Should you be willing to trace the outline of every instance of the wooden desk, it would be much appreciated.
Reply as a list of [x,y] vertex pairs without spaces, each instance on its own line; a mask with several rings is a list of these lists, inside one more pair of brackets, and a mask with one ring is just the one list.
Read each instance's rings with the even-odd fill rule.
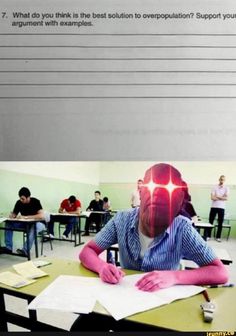
[[29,232],[31,227],[33,226],[34,230],[34,237],[35,251],[35,255],[37,259],[38,257],[38,243],[37,236],[36,223],[39,222],[43,222],[38,219],[33,219],[15,218],[5,218],[3,222],[13,223],[14,222],[19,222],[25,224],[25,228],[11,228],[1,227],[0,225],[0,230],[6,231],[21,232],[26,234],[27,248],[27,257],[13,252],[10,254],[13,255],[21,257],[28,258],[29,261],[31,258],[29,244]]
[[[74,232],[74,239],[66,239],[66,240],[59,237],[57,238],[53,238],[53,240],[61,240],[69,242],[74,242],[74,245],[75,247],[81,245],[85,243],[81,241],[81,222],[80,220],[81,216],[76,214],[66,213],[51,213],[50,216],[50,220],[53,224],[56,223],[63,224],[65,223],[66,225],[66,220],[69,218],[75,218],[79,221],[77,221],[77,225],[73,228],[72,227],[72,232]],[[77,238],[77,234],[78,236],[78,241]]]
[[[141,313],[136,314],[127,318],[126,320],[140,324],[145,327],[152,326],[156,328],[164,328],[168,330],[183,331],[236,331],[236,325],[235,314],[236,306],[236,288],[208,288],[209,295],[212,300],[217,306],[214,319],[212,323],[207,323],[203,322],[203,316],[199,305],[205,301],[202,294],[185,299],[176,301],[168,305],[166,305]],[[7,331],[7,322],[11,322],[32,330],[57,330],[59,329],[36,321],[37,315],[35,311],[30,311],[30,318],[23,317],[6,311],[3,294],[7,294],[25,299],[29,302],[51,283],[55,279],[60,275],[75,275],[97,277],[95,273],[89,271],[76,261],[60,259],[51,259],[52,264],[42,268],[50,275],[37,280],[35,283],[20,289],[13,289],[0,283],[0,331]],[[94,313],[107,315],[106,311],[98,302],[94,309]],[[126,271],[127,274],[138,273],[133,271]],[[13,270],[8,268],[7,270]]]
[[[80,214],[80,218],[85,218],[85,219],[89,218],[90,214],[95,214],[100,215],[101,221],[100,230],[104,225],[104,215],[108,214],[109,212],[111,216],[114,216],[114,213],[111,211],[84,211]],[[94,230],[90,228],[89,231],[93,233],[94,231]]]

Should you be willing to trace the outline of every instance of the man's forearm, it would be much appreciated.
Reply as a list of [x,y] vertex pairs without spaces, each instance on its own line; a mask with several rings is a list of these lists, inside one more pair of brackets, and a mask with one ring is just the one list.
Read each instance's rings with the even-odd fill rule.
[[175,271],[176,279],[177,283],[175,284],[193,284],[197,285],[218,284],[223,284],[227,282],[228,280],[228,272],[227,270],[220,260],[216,259],[209,265],[201,267],[191,270]]

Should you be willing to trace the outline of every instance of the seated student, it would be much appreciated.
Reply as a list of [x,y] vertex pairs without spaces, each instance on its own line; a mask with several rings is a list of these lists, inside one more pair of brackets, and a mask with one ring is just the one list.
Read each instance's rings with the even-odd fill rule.
[[[100,231],[101,221],[101,214],[91,213],[89,217],[86,220],[85,227],[85,231],[83,235],[84,236],[89,236],[89,230],[91,222],[96,224],[96,232],[98,232]],[[103,200],[101,200],[101,192],[99,191],[95,191],[94,196],[95,194],[95,199],[92,200],[89,205],[86,211],[103,211]]]
[[[124,274],[122,270],[113,265],[106,262],[98,257],[102,252],[114,244],[119,244],[120,265],[124,268],[147,272],[136,284],[137,288],[144,291],[153,291],[179,284],[192,284],[199,285],[222,284],[228,281],[228,274],[225,267],[212,250],[192,226],[187,218],[179,214],[184,198],[184,185],[180,172],[171,165],[161,163],[153,166],[146,171],[141,192],[141,201],[140,208],[135,208],[128,211],[121,211],[113,218],[109,222],[82,250],[79,257],[85,267],[97,273],[104,282],[115,284],[121,281]],[[191,270],[179,270],[180,260],[184,257],[198,264],[199,268]]]
[[[39,220],[36,224],[36,231],[37,233],[45,229],[45,225],[40,222],[40,220],[44,220],[44,214],[41,203],[38,199],[32,197],[29,189],[23,186],[18,193],[20,199],[16,203],[12,212],[9,216],[11,218],[37,219]],[[5,230],[5,246],[1,248],[1,253],[6,253],[11,254],[13,249],[13,231]],[[24,228],[26,224],[19,222],[6,222],[6,228]],[[34,227],[32,226],[29,232],[29,248],[31,249],[34,242],[35,237],[34,232]],[[27,240],[22,249],[17,249],[16,252],[20,255],[27,256]]]
[[103,223],[104,225],[110,220],[111,216],[110,209],[111,211],[111,204],[108,198],[109,197],[104,197],[103,200],[103,211],[107,212],[103,215]]
[[[72,195],[67,199],[65,199],[61,202],[60,207],[58,211],[60,213],[66,213],[77,214],[79,215],[81,211],[81,203],[76,197]],[[64,232],[62,236],[63,239],[68,239],[69,234],[75,225],[77,221],[77,217],[64,217],[63,219],[63,223],[65,223],[66,227]],[[50,238],[54,238],[54,224],[51,220],[48,225],[49,232]]]

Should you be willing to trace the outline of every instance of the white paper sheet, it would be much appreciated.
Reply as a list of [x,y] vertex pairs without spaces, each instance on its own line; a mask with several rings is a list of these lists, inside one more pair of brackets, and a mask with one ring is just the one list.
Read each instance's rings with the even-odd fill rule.
[[[123,161],[142,160],[180,161],[219,160],[231,160],[236,157],[232,144],[236,142],[235,110],[236,88],[235,1],[189,0],[170,0],[120,1],[100,0],[34,1],[18,0],[0,0],[1,5],[0,26],[0,85],[0,156],[3,161],[30,160],[34,161],[119,160]],[[70,147],[76,142],[76,152]]]
[[113,285],[102,283],[101,288],[97,294],[97,298],[101,305],[108,310],[111,315],[117,320],[124,318],[128,316],[160,306],[166,304],[168,304],[176,300],[189,297],[194,295],[204,290],[204,288],[199,286],[185,285],[181,285],[175,286],[165,289],[160,290],[153,292],[145,292],[138,289],[134,284],[145,274],[132,275],[124,277],[122,282],[117,285]]
[[96,301],[95,295],[96,291],[97,279],[84,277],[72,276],[66,276],[62,275],[64,276],[60,276],[53,282],[30,303],[29,309],[40,309],[38,308],[52,309],[78,313],[88,313],[92,311]]
[[47,273],[37,268],[32,261],[29,261],[14,265],[13,266],[13,267],[17,273],[24,277],[28,279],[34,279],[46,276],[48,275]]
[[91,312],[95,304],[97,299],[103,307],[117,320],[121,319],[128,316],[169,303],[175,300],[188,297],[196,294],[204,290],[204,287],[194,286],[174,286],[170,288],[161,290],[151,293],[141,291],[135,287],[135,284],[144,274],[125,276],[120,284],[116,285],[107,284],[103,282],[98,278],[93,278],[74,276],[60,276],[29,304],[29,309],[40,309],[38,308],[63,310],[68,312],[85,313]]
[[24,277],[23,277],[19,275],[12,272],[6,271],[8,272],[4,272],[0,273],[0,283],[2,283],[11,287],[18,288],[20,288],[28,285],[36,281],[34,280],[25,279]]
[[83,211],[82,210],[81,215],[88,217],[90,216],[91,212],[92,211]]

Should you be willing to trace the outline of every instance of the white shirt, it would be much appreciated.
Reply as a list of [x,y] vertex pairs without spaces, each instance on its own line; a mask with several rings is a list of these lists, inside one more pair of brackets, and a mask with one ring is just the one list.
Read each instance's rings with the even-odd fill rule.
[[151,244],[154,240],[154,238],[151,238],[146,236],[142,233],[140,229],[138,229],[139,235],[140,244],[141,246],[140,257],[143,258],[146,251],[150,246]]
[[140,193],[138,189],[137,189],[132,193],[131,198],[131,204],[133,207],[137,207],[140,206]]
[[[222,185],[216,185],[212,190],[211,194],[214,196],[218,196],[220,197],[224,196],[228,196],[229,192],[229,188],[226,186]],[[225,209],[226,204],[224,203],[227,201],[223,200],[215,200],[217,201],[212,201],[212,207],[217,208]]]

